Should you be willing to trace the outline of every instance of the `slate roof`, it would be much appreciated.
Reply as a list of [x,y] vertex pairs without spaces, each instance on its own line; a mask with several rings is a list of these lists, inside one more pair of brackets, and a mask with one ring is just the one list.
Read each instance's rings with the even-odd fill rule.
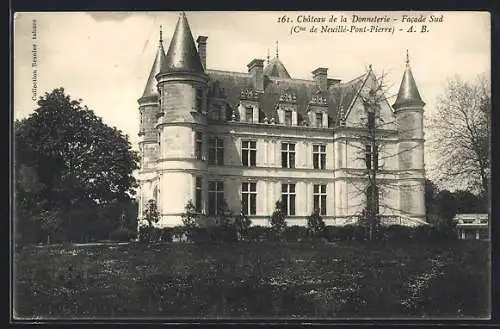
[[175,31],[166,55],[166,60],[162,68],[161,73],[185,72],[192,73],[203,73],[204,71],[199,54],[195,45],[191,31],[185,13],[181,13],[176,25]]
[[[278,78],[264,75],[264,91],[261,95],[259,101],[259,108],[260,110],[259,121],[262,122],[264,117],[277,119],[277,114],[276,107],[279,101],[280,94],[283,92],[288,92],[295,95],[298,114],[298,123],[300,124],[303,120],[308,121],[307,111],[309,104],[316,89],[316,84],[313,80],[291,79]],[[234,112],[241,98],[241,92],[248,89],[253,89],[253,78],[251,74],[247,73],[234,72],[214,70],[206,70],[210,79],[209,84],[210,92],[208,97],[219,97],[226,100]],[[327,99],[329,119],[330,122],[337,122],[339,110],[342,106],[345,112],[346,112],[360,89],[365,79],[365,74],[345,83],[335,83],[329,86],[326,97]]]
[[403,77],[397,97],[397,98],[393,106],[395,109],[406,106],[421,106],[425,105],[421,98],[409,64],[409,60],[407,60],[406,68]]
[[159,95],[157,88],[157,83],[156,76],[160,71],[165,62],[166,58],[164,51],[163,45],[161,39],[156,56],[148,78],[144,91],[142,95],[141,99],[156,99]]
[[278,57],[274,57],[264,68],[264,75],[266,75],[270,77],[275,77],[282,78],[291,79],[291,77],[286,69],[284,65],[279,59]]

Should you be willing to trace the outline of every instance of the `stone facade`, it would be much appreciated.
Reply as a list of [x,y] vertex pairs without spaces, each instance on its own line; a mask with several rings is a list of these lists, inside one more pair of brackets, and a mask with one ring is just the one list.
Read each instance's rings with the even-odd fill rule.
[[[143,96],[139,99],[141,169],[138,176],[140,187],[138,195],[140,218],[149,199],[156,199],[161,215],[160,226],[173,226],[181,224],[181,215],[190,200],[209,219],[215,217],[223,199],[234,213],[242,211],[248,214],[254,225],[268,225],[267,217],[273,212],[277,200],[285,202],[289,225],[306,225],[306,217],[316,209],[320,210],[327,225],[343,225],[353,222],[366,206],[366,190],[368,186],[368,172],[367,157],[377,157],[377,185],[379,189],[379,213],[387,224],[421,225],[425,218],[424,187],[423,106],[408,62],[396,103],[391,106],[379,91],[375,106],[367,107],[367,99],[378,87],[377,79],[371,68],[364,74],[348,82],[327,78],[327,68],[314,69],[311,80],[292,79],[277,55],[265,65],[263,60],[255,59],[248,64],[248,72],[230,72],[206,69],[207,37],[200,36],[196,47],[185,15],[181,14],[166,56],[161,42]],[[367,150],[369,118],[373,119],[377,151]]]

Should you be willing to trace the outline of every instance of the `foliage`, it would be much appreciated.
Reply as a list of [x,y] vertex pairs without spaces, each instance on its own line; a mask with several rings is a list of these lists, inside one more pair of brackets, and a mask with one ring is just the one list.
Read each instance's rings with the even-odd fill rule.
[[[14,164],[15,176],[16,236],[27,238],[24,242],[32,242],[38,234],[26,229],[30,226],[35,227],[40,225],[29,225],[44,218],[41,211],[57,211],[60,215],[60,226],[64,228],[60,238],[66,240],[79,236],[86,239],[93,238],[76,230],[82,227],[89,228],[95,226],[94,220],[97,216],[87,217],[88,224],[80,223],[76,226],[69,223],[71,217],[75,217],[74,208],[81,208],[90,204],[93,210],[114,202],[130,203],[136,184],[132,171],[138,168],[138,155],[132,150],[128,137],[119,130],[108,126],[88,108],[65,94],[63,87],[47,93],[38,100],[38,107],[28,118],[16,120],[14,129],[15,137],[15,159]],[[121,220],[119,215],[114,218],[116,225]],[[102,234],[107,236],[112,228]],[[18,230],[28,230],[23,233]]]
[[438,161],[436,165],[438,177],[441,183],[452,186],[461,186],[477,192],[486,200],[489,193],[490,169],[490,159],[489,155],[491,126],[490,122],[491,110],[491,103],[490,82],[486,75],[479,75],[475,81],[464,81],[458,76],[448,80],[448,84],[444,93],[439,99],[436,113],[431,117],[432,139],[432,149]]
[[366,238],[366,228],[360,225],[346,225],[342,226],[326,226],[326,234],[325,232],[326,238],[330,241],[364,241]]
[[159,242],[162,235],[162,229],[154,226],[143,225],[139,227],[138,234],[138,240],[141,242]]
[[289,226],[285,228],[284,235],[286,241],[289,242],[296,242],[309,241],[309,234],[310,232],[307,227],[306,227],[295,225],[291,226]]
[[147,223],[149,227],[155,226],[153,225],[157,223],[158,223],[160,219],[160,214],[155,200],[152,199],[147,202],[144,212],[144,219]]
[[241,211],[239,215],[235,216],[234,221],[234,225],[238,234],[241,239],[246,240],[248,236],[248,231],[251,226],[251,221],[245,213],[244,215]]
[[118,228],[114,230],[109,234],[109,239],[115,241],[127,242],[135,238],[136,236],[136,232],[128,229],[122,228]]
[[252,226],[248,228],[247,237],[247,241],[257,242],[270,241],[271,239],[271,229],[267,227],[261,226],[255,225],[257,226]]
[[285,230],[287,225],[286,220],[286,213],[284,209],[283,210],[283,205],[281,201],[277,201],[275,205],[275,209],[271,216],[270,215],[269,221],[272,230],[278,240],[280,240],[283,238],[283,234]]
[[47,243],[50,244],[54,239],[60,238],[60,234],[61,230],[62,220],[60,212],[56,210],[42,210],[38,216],[38,221],[40,222],[42,231],[47,237]]
[[190,199],[185,207],[185,212],[181,215],[182,221],[187,231],[189,231],[199,226],[199,223],[200,215],[196,210],[196,208],[191,200]]
[[326,226],[323,219],[318,210],[315,210],[307,219],[307,227],[309,232],[311,236],[316,237],[322,236],[323,235],[326,228]]

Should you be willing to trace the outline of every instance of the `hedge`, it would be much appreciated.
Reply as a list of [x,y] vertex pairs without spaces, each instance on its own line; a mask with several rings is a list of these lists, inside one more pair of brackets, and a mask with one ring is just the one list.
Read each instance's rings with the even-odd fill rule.
[[[139,229],[139,241],[148,242],[160,242],[187,241],[195,243],[228,242],[235,242],[239,240],[254,242],[277,241],[279,240],[271,227],[250,226],[245,236],[238,236],[237,230],[234,225],[223,225],[221,226],[198,227],[188,230],[182,226],[167,228],[159,228],[144,226]],[[410,227],[398,225],[377,227],[373,232],[373,240],[389,242],[416,241],[439,241],[456,239],[456,233],[450,229],[442,229],[430,226],[424,226]],[[331,226],[326,226],[325,231],[312,237],[307,227],[294,225],[286,228],[283,235],[286,242],[304,242],[320,240],[326,240],[331,242],[346,241],[367,241],[367,228],[359,225]],[[128,241],[132,235],[129,231],[116,230],[110,234],[110,239],[122,241]]]

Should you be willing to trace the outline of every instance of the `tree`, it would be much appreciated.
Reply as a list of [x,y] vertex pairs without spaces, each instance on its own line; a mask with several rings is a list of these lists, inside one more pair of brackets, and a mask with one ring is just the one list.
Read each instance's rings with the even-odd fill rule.
[[486,204],[485,203],[480,196],[474,194],[469,191],[462,190],[458,190],[454,192],[456,203],[456,209],[457,213],[482,213],[487,212]]
[[246,239],[248,232],[248,230],[252,223],[248,216],[242,212],[240,212],[240,214],[236,216],[234,220],[234,224],[239,235],[241,238]]
[[149,227],[153,227],[155,225],[154,224],[158,223],[160,218],[160,214],[155,200],[152,199],[147,202],[144,212],[144,219],[147,223]]
[[[346,146],[354,150],[355,162],[364,163],[361,168],[345,168],[349,174],[346,178],[351,186],[357,191],[356,195],[352,195],[353,199],[359,196],[364,200],[357,205],[361,210],[355,218],[358,224],[366,228],[367,239],[371,241],[374,236],[374,232],[381,224],[381,218],[380,209],[399,212],[401,209],[396,209],[385,201],[385,196],[392,190],[397,190],[401,188],[399,183],[383,177],[388,172],[395,169],[390,167],[389,162],[413,150],[413,148],[397,150],[393,147],[394,141],[398,139],[398,134],[404,134],[408,131],[406,127],[400,125],[392,116],[393,110],[389,104],[388,87],[385,80],[387,74],[383,72],[378,77],[370,66],[360,86],[354,83],[350,92],[356,96],[351,104],[358,104],[359,111],[363,113],[359,119],[347,121],[343,108],[339,108],[340,118],[339,125],[353,127],[352,138],[346,139]],[[405,187],[410,189],[414,188],[416,184]],[[406,171],[399,169],[399,173],[403,175]]]
[[490,170],[489,145],[491,104],[490,83],[488,78],[484,75],[479,75],[475,81],[464,81],[458,76],[448,80],[447,86],[443,95],[439,97],[436,113],[431,117],[432,139],[432,151],[437,159],[436,168],[436,175],[440,183],[451,186],[461,186],[477,192],[486,200],[489,192]]
[[325,232],[326,228],[324,221],[319,212],[316,208],[313,212],[307,219],[307,226],[308,230],[311,235],[311,236],[316,237],[320,234],[322,234]]
[[286,214],[283,208],[282,202],[281,201],[277,201],[275,205],[275,209],[269,219],[272,231],[273,231],[278,239],[281,240],[282,238],[287,225],[286,220]]
[[46,243],[49,244],[56,238],[57,238],[58,234],[61,230],[61,223],[62,225],[61,214],[57,211],[52,210],[50,211],[44,211],[39,214],[39,218],[41,226],[42,231],[46,236]]
[[[69,229],[73,226],[68,223],[68,214],[79,205],[86,206],[90,204],[101,206],[115,202],[131,202],[136,182],[132,173],[138,166],[138,155],[132,150],[128,137],[119,130],[108,126],[87,107],[81,105],[81,101],[73,100],[64,93],[63,87],[47,93],[38,100],[38,107],[28,118],[16,120],[14,129],[15,137],[14,145],[15,149],[14,167],[15,171],[15,198],[17,214],[24,214],[32,219],[39,218],[40,211],[53,211],[59,213],[63,221],[61,225]],[[90,221],[97,217],[97,212],[86,218]],[[119,213],[114,220],[119,221]],[[18,223],[23,218],[16,218]]]
[[50,206],[66,211],[73,204],[83,200],[92,200],[100,204],[118,200],[129,200],[137,184],[131,172],[138,168],[138,155],[132,149],[127,136],[117,129],[108,126],[88,108],[65,94],[62,87],[42,96],[38,102],[39,107],[27,118],[15,123],[15,145],[16,157],[15,162],[17,170],[23,165],[32,167],[35,171],[39,181],[43,188],[43,198],[48,201]]
[[185,227],[188,234],[195,228],[199,226],[199,224],[200,214],[196,211],[196,207],[195,206],[191,200],[189,200],[185,207],[185,212],[181,215],[182,221]]
[[438,187],[435,183],[428,179],[426,179],[425,182],[425,190],[424,195],[426,207],[426,217],[428,218],[430,213],[435,213],[437,205],[436,198],[439,191]]

